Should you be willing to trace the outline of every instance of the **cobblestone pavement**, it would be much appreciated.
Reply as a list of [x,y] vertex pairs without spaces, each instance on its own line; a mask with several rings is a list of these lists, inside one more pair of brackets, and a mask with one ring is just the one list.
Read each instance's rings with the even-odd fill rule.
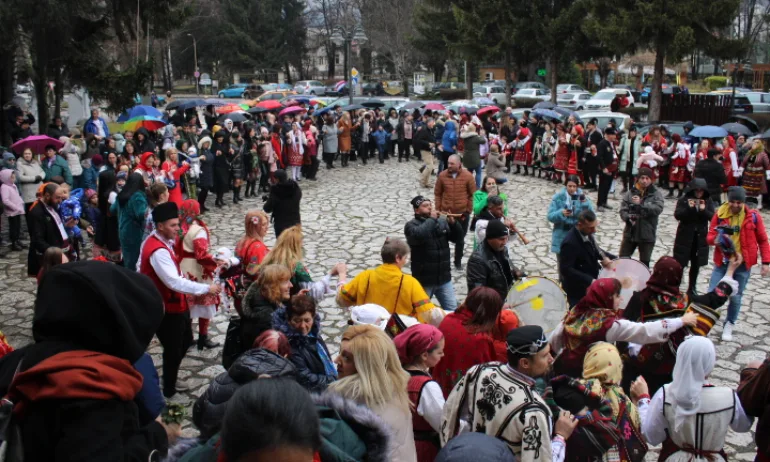
[[[433,197],[432,189],[420,188],[417,179],[418,162],[398,163],[393,158],[382,165],[372,162],[367,166],[353,164],[347,169],[321,170],[317,182],[303,181],[302,219],[305,232],[305,263],[314,277],[318,279],[338,261],[347,261],[350,276],[380,263],[379,250],[386,236],[403,236],[404,223],[413,216],[409,200],[417,194]],[[519,228],[532,242],[526,247],[515,241],[511,246],[512,259],[530,274],[555,278],[557,274],[556,261],[550,250],[551,228],[546,218],[547,207],[558,186],[536,178],[510,175],[511,182],[503,187],[509,198],[509,209]],[[766,337],[770,331],[770,284],[759,276],[757,267],[744,296],[740,323],[731,342],[720,342],[721,327],[717,326],[711,336],[717,344],[718,362],[711,378],[715,385],[737,386],[741,368],[752,359],[763,359],[770,349]],[[0,260],[0,327],[15,348],[31,342],[30,333],[36,282],[25,277],[26,253],[16,252]],[[180,374],[192,387],[188,394],[178,394],[173,401],[190,404],[205,390],[210,380],[223,371],[220,362],[221,349],[199,352],[193,346],[184,360]],[[251,208],[261,208],[263,202],[257,198],[219,210],[213,209],[205,217],[213,235],[212,245],[233,247],[242,234],[244,212]],[[618,215],[620,193],[618,188],[617,199],[609,198],[614,211],[601,213],[597,239],[601,247],[614,253],[618,252],[622,234],[622,225]],[[323,332],[334,356],[348,317],[330,295],[322,302]],[[652,261],[665,254],[671,254],[676,225],[673,215],[675,201],[667,200],[658,231],[658,239]],[[748,461],[754,459],[753,434],[729,433],[727,451],[730,457]],[[211,333],[215,341],[223,343],[229,316],[221,313],[212,322]],[[463,272],[452,270],[453,280],[459,301],[463,299],[467,291]],[[161,363],[161,346],[154,340],[149,349],[157,366]],[[701,272],[700,291],[705,290],[711,270],[705,267]],[[188,422],[185,426],[184,434],[194,435],[195,431]],[[266,242],[271,247],[275,239],[271,230]],[[467,245],[464,264],[471,253]]]

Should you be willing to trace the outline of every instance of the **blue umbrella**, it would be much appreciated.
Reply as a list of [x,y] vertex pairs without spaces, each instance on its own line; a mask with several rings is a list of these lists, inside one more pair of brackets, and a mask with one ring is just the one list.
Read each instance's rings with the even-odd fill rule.
[[315,112],[316,117],[317,116],[321,116],[325,114],[331,110],[331,109],[332,108],[328,107]]
[[473,98],[473,102],[479,105],[479,106],[483,106],[496,105],[494,101],[489,98],[485,97],[475,97],[477,98]]
[[354,105],[349,105],[342,108],[343,111],[352,111],[362,109],[365,107],[359,104],[352,104]]
[[129,109],[122,114],[118,117],[117,122],[124,122],[130,119],[137,117],[144,116],[148,116],[157,118],[161,118],[163,115],[159,110],[151,106],[139,105]]
[[563,115],[558,112],[550,109],[535,109],[531,114],[535,116],[556,119],[562,119]]
[[728,135],[728,131],[721,127],[717,126],[709,125],[697,127],[690,132],[690,136],[697,138],[723,138]]
[[541,101],[533,106],[533,109],[552,109],[557,106],[553,103],[549,101]]

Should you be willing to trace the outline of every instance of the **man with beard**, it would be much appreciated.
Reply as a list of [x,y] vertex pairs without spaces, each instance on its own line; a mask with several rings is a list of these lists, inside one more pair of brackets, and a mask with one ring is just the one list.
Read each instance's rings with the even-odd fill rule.
[[455,218],[451,216],[442,215],[433,209],[431,201],[419,195],[411,201],[416,216],[405,225],[404,233],[412,254],[411,273],[419,281],[429,298],[436,296],[442,308],[446,311],[454,311],[457,306],[457,302],[451,276],[451,252],[449,246],[449,241],[455,242],[462,232]]
[[479,245],[468,261],[467,274],[467,280],[468,292],[479,286],[489,287],[498,292],[504,301],[507,296],[508,292],[516,280],[523,277],[524,273],[513,265],[509,257],[507,247],[509,232],[508,227],[502,222],[498,220],[490,220],[486,230],[486,237]]
[[549,344],[541,327],[532,325],[513,329],[507,335],[507,349],[508,363],[492,362],[471,367],[456,385],[447,399],[442,424],[441,441],[442,447],[452,438],[462,433],[474,431],[496,437],[507,443],[520,462],[547,461],[559,462],[564,461],[566,442],[578,424],[576,417],[564,410],[554,425],[551,411],[534,387],[536,379],[544,376],[550,371],[553,361]]
[[473,209],[473,196],[476,190],[476,184],[473,174],[468,170],[462,167],[461,157],[456,154],[449,156],[447,168],[438,175],[434,189],[436,209],[441,212],[463,215],[459,220],[462,228],[462,235],[455,244],[454,263],[456,269],[460,271],[464,247],[464,239],[470,225],[470,215]]
[[65,255],[71,248],[65,226],[72,226],[76,223],[73,218],[64,224],[57,210],[63,198],[64,191],[56,183],[49,183],[44,186],[42,196],[30,209],[27,215],[27,220],[30,236],[30,243],[28,257],[28,275],[33,277],[37,276],[40,270],[43,256],[49,247],[59,247]]
[[178,370],[189,346],[193,344],[193,335],[187,301],[185,295],[219,294],[222,290],[218,284],[209,285],[191,281],[183,277],[175,250],[180,227],[178,207],[173,201],[158,205],[151,213],[157,229],[142,243],[140,254],[139,272],[149,277],[162,296],[164,305],[164,316],[156,334],[163,348],[163,393],[166,398],[171,398],[178,391],[185,391],[190,388],[187,384],[177,383]]
[[663,196],[653,183],[653,173],[651,169],[644,167],[639,169],[636,183],[623,196],[620,212],[621,219],[626,223],[620,248],[620,257],[630,257],[638,247],[639,250],[639,260],[650,268],[651,255],[655,244],[659,216],[662,212],[664,203]]

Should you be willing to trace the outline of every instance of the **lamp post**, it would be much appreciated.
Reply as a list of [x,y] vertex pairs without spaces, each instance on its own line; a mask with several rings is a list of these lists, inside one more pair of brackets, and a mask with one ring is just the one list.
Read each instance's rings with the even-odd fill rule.
[[351,45],[354,41],[357,44],[364,44],[368,39],[361,26],[355,26],[351,31],[341,26],[339,26],[334,29],[333,33],[329,39],[337,46],[345,46],[345,60],[344,67],[346,82],[349,93],[349,104],[353,105],[353,98],[354,86],[352,80],[351,72],[352,66],[349,66],[349,61],[351,53]]
[[196,96],[198,96],[200,92],[199,91],[199,77],[200,77],[198,65],[197,54],[197,42],[195,36],[189,33],[186,35],[192,37],[193,41],[194,51],[194,69],[195,67],[194,73],[196,81]]

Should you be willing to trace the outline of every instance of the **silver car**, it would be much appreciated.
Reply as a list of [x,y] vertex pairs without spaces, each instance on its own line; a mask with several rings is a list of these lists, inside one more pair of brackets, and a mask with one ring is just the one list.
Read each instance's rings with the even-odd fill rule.
[[742,92],[749,100],[753,108],[753,113],[766,113],[770,112],[770,93],[758,92]]
[[568,93],[561,93],[557,94],[557,105],[566,108],[578,111],[585,109],[585,103],[593,96],[588,92],[572,92]]
[[306,95],[325,95],[326,91],[326,86],[322,82],[315,80],[304,80],[296,82],[296,83],[293,89],[295,91],[299,94]]

